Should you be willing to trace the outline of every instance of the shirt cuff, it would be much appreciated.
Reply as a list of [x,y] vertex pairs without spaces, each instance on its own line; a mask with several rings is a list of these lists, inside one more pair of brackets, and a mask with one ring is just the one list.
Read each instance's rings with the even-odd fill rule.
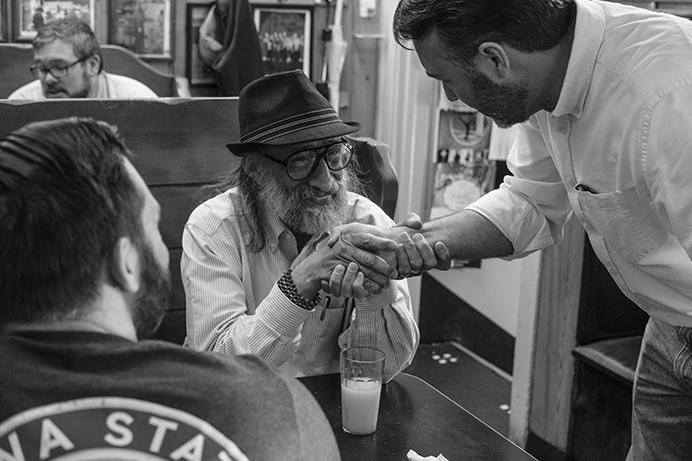
[[308,311],[296,305],[289,300],[275,283],[263,304],[255,313],[259,320],[278,333],[282,336],[289,337],[293,337],[300,332],[300,327],[309,316],[314,314],[315,311]]
[[384,307],[388,306],[395,302],[397,297],[397,285],[394,281],[390,281],[389,287],[385,288],[378,294],[374,294],[367,297],[356,300],[356,310],[360,313],[374,312],[380,310]]
[[489,220],[512,244],[514,253],[503,259],[514,259],[551,245],[555,243],[551,231],[549,223],[546,218],[537,211],[530,202],[517,194],[513,194],[504,187],[490,192],[465,208],[479,214]]

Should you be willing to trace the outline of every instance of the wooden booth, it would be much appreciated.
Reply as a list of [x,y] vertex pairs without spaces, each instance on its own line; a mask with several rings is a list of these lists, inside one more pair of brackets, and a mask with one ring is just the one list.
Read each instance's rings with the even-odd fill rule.
[[[160,228],[163,239],[169,250],[172,292],[168,311],[157,333],[157,338],[179,343],[183,342],[185,335],[185,298],[180,275],[181,241],[183,227],[193,209],[203,200],[202,187],[216,182],[239,164],[239,160],[226,149],[225,144],[239,139],[237,98],[176,98],[141,100],[92,100],[0,101],[0,137],[28,123],[71,116],[90,117],[108,122],[117,126],[128,147],[135,155],[133,162],[162,208]],[[388,147],[369,138],[353,138],[366,196],[381,206],[389,216],[393,216],[397,201],[398,179],[389,158]]]

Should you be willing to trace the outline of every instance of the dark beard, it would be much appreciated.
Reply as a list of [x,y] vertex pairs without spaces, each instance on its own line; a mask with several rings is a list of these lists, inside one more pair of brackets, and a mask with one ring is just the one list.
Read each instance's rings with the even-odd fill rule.
[[144,339],[152,337],[162,320],[168,305],[171,288],[170,279],[167,268],[161,268],[157,262],[150,248],[143,243],[138,245],[141,263],[141,285],[136,297],[135,303],[131,311],[138,339]]
[[472,87],[475,95],[477,95],[476,109],[483,114],[493,119],[496,124],[502,128],[508,128],[512,125],[526,121],[532,114],[528,113],[526,109],[528,97],[527,90],[517,85],[499,85],[494,83],[478,70],[474,69],[471,74],[472,80]]

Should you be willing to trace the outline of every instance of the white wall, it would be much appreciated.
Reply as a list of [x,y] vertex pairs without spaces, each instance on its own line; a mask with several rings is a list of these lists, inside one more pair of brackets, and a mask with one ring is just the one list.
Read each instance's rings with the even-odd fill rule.
[[[422,215],[426,207],[426,193],[432,154],[439,87],[437,83],[426,76],[414,52],[404,50],[394,41],[391,31],[392,18],[397,1],[380,2],[382,9],[382,30],[385,31],[380,50],[379,88],[376,121],[376,138],[390,145],[392,160],[399,176],[400,185],[397,215],[399,219],[412,210]],[[526,286],[522,291],[522,281],[535,279],[536,263],[525,259],[509,262],[496,258],[482,261],[481,269],[465,268],[431,272],[435,279],[513,336],[517,334],[517,316],[522,302],[531,302],[525,295]],[[420,280],[410,279],[413,300],[419,299]]]
[[[448,271],[434,271],[430,274],[448,289],[511,335],[516,337],[517,327],[517,319],[522,292],[522,278],[526,269],[535,266],[526,259],[509,261],[494,258],[481,261],[481,269],[471,268],[452,269]],[[528,257],[535,258],[536,254]]]

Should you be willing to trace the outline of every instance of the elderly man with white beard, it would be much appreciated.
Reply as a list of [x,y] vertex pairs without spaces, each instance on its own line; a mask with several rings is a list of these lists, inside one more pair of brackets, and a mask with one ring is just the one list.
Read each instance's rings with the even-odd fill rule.
[[344,122],[300,70],[267,75],[249,84],[239,95],[240,142],[226,145],[234,154],[242,157],[241,164],[217,189],[222,192],[195,208],[184,229],[181,269],[187,304],[187,346],[229,355],[254,353],[293,377],[339,372],[339,350],[352,345],[375,347],[385,352],[385,380],[390,379],[410,364],[419,341],[419,331],[414,319],[406,280],[390,280],[408,271],[438,265],[435,254],[425,240],[415,237],[399,247],[389,240],[363,251],[344,237],[333,248],[326,244],[328,232],[337,225],[356,221],[388,228],[394,224],[381,208],[363,196],[350,191],[357,187],[353,144],[346,136],[360,129],[357,122]]

